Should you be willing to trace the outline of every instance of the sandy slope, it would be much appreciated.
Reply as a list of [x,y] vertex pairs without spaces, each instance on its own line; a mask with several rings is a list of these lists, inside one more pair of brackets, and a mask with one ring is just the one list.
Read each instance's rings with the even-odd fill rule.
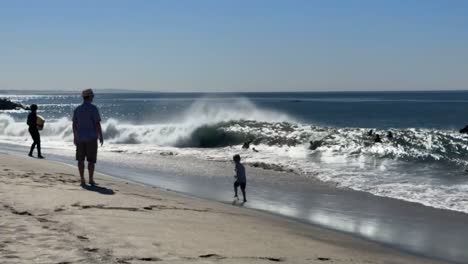
[[80,187],[75,168],[55,162],[0,154],[0,263],[217,263],[272,263],[276,262],[291,263],[439,263],[405,254],[343,234],[315,227],[248,209],[189,197],[145,186],[128,183],[103,175],[97,175],[98,187],[84,189]]

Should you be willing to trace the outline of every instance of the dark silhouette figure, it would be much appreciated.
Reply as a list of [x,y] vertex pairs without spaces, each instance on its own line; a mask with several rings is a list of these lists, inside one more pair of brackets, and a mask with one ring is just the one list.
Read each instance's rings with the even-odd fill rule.
[[246,195],[246,178],[245,167],[240,163],[241,159],[239,155],[237,154],[233,156],[234,163],[235,161],[235,165],[236,177],[235,175],[236,180],[234,183],[234,191],[235,195],[234,198],[238,200],[238,192],[237,190],[239,186],[240,186],[243,196],[243,203],[247,202]]
[[393,139],[394,137],[393,133],[390,131],[388,131],[387,136],[388,139]]
[[41,153],[41,143],[39,131],[37,125],[37,109],[38,109],[37,105],[33,104],[32,104],[30,108],[31,112],[28,116],[27,120],[27,124],[30,128],[28,130],[33,140],[33,144],[31,146],[30,151],[28,155],[31,157],[33,156],[33,152],[36,146],[37,146],[37,148],[38,158],[42,159],[44,158]]
[[321,146],[322,146],[323,142],[320,140],[316,140],[318,141],[310,141],[309,144],[310,142],[309,149],[311,150],[315,150]]
[[368,131],[368,136],[373,136],[374,134],[373,130],[372,129]]
[[459,131],[459,132],[464,134],[468,134],[468,125],[466,126]]
[[256,148],[252,148],[253,151],[255,152],[259,152]]
[[73,121],[74,143],[76,147],[76,159],[78,162],[78,168],[80,176],[81,186],[85,185],[84,171],[85,169],[85,158],[88,162],[89,184],[91,185],[95,185],[94,178],[94,171],[97,158],[98,144],[97,142],[99,139],[101,146],[104,144],[101,126],[101,119],[98,108],[92,104],[94,97],[93,89],[87,89],[82,92],[83,103],[74,110],[73,117]]
[[381,138],[379,134],[375,134],[374,142],[377,143],[382,143],[382,142]]
[[242,149],[249,149],[250,147],[250,145],[252,141],[247,141],[243,144]]

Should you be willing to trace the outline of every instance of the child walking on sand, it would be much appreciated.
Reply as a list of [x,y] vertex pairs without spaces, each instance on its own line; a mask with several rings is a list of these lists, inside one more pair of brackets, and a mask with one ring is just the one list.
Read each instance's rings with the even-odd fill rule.
[[235,165],[236,177],[235,175],[236,180],[234,183],[234,191],[235,195],[234,198],[238,200],[238,194],[237,190],[239,186],[240,186],[243,196],[243,202],[247,202],[245,188],[246,190],[246,177],[245,168],[240,162],[241,160],[240,155],[237,154],[233,156],[234,163],[235,161]]

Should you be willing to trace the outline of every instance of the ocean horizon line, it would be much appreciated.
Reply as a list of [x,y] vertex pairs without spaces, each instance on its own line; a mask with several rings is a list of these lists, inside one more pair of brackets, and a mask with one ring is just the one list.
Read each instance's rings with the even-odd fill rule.
[[[229,94],[233,95],[238,94],[286,94],[284,93],[293,94],[295,93],[300,94],[346,94],[353,93],[357,94],[368,93],[437,93],[467,92],[468,92],[468,88],[441,90],[434,89],[424,90],[381,90],[377,91],[373,90],[334,90],[328,91],[324,90],[312,91],[302,91],[298,90],[292,91],[161,91],[139,90],[124,89],[102,88],[94,88],[90,87],[98,93],[120,93],[124,94],[131,93],[164,94]],[[24,90],[18,89],[0,89],[0,94],[6,95],[25,94],[73,94],[81,91],[80,89],[74,90],[31,89]]]

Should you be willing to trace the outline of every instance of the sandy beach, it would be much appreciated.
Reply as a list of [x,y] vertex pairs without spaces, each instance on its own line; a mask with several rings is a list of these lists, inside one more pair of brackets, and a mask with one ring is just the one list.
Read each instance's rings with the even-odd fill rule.
[[96,175],[99,186],[82,189],[79,185],[79,180],[74,167],[56,162],[0,154],[0,204],[1,209],[0,263],[223,263],[269,263],[273,262],[296,263],[443,263],[410,255],[370,242],[344,234],[245,208],[190,197],[156,188],[131,183],[100,174]]

